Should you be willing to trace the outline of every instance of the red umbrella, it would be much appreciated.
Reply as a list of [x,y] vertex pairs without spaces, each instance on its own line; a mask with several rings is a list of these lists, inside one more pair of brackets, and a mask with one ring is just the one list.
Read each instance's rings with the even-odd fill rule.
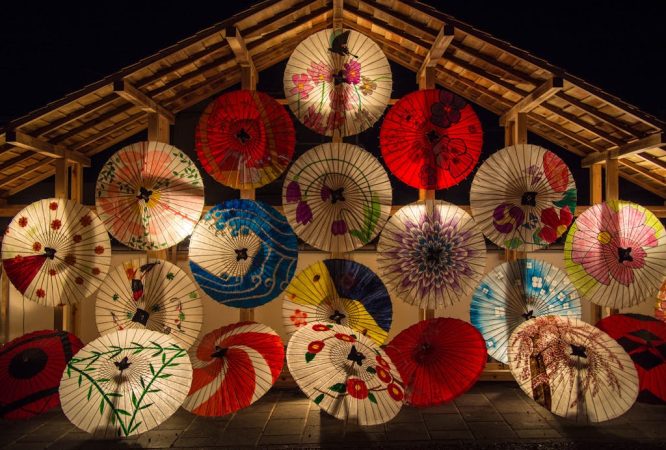
[[0,386],[4,386],[0,391],[0,419],[27,419],[52,409],[60,404],[58,391],[61,378],[67,363],[83,346],[82,342],[74,335],[65,331],[43,330],[27,334],[13,340],[0,349]]
[[222,95],[207,107],[202,113],[195,137],[198,158],[206,171],[219,182],[236,189],[252,189],[260,187],[278,178],[291,161],[295,146],[295,132],[291,118],[283,106],[266,94],[257,91],[239,90]]
[[396,103],[387,114],[380,131],[380,145],[383,156],[388,167],[400,180],[413,187],[425,189],[443,189],[459,183],[472,171],[480,156],[483,140],[481,123],[471,106],[462,98],[447,91],[432,89],[417,91],[409,94]]
[[422,321],[402,331],[387,346],[385,351],[396,366],[405,385],[405,401],[415,406],[422,407],[431,406],[450,401],[470,389],[476,382],[484,369],[487,358],[486,344],[482,336],[472,325],[460,320],[451,318],[437,318]]
[[639,314],[614,314],[599,321],[596,326],[616,340],[631,357],[637,370],[639,379],[639,393],[638,400],[647,403],[666,404],[666,323],[651,317]]

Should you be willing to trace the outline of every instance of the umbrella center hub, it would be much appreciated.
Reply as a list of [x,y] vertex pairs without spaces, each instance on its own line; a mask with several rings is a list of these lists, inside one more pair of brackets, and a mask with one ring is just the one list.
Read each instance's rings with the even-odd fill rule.
[[347,357],[347,360],[352,361],[354,365],[355,364],[361,366],[366,356],[360,352],[358,352],[355,346],[356,345],[352,345],[350,352]]
[[426,249],[425,256],[426,262],[431,265],[438,265],[442,261],[444,254],[444,249],[438,246],[434,247],[431,246]]
[[436,144],[441,138],[440,134],[438,133],[434,130],[430,130],[427,134],[426,132],[426,137],[428,140],[430,144]]
[[137,309],[132,319],[132,322],[136,322],[146,326],[150,314],[145,310],[138,308]]
[[579,346],[571,343],[571,347],[572,351],[571,355],[574,356],[585,358],[587,358],[586,349],[584,346]]
[[11,376],[16,379],[29,379],[41,372],[48,362],[48,356],[46,352],[40,348],[28,348],[14,356],[9,363],[8,371]]
[[329,316],[329,319],[337,323],[338,324],[342,324],[342,320],[346,319],[346,315],[336,309],[333,314]]
[[118,369],[121,373],[130,367],[132,363],[130,362],[129,361],[127,356],[126,356],[122,358],[122,360],[114,362],[114,364]]
[[347,81],[344,70],[341,70],[336,73],[333,73],[332,76],[334,83],[335,86],[337,86],[346,82],[348,82]]
[[244,144],[252,139],[251,138],[251,137],[245,129],[241,127],[239,131],[237,132],[235,136],[238,141],[242,144]]
[[242,260],[247,260],[248,258],[248,249],[246,248],[243,248],[239,249],[235,249],[236,257],[236,261],[238,262]]
[[534,311],[532,310],[527,311],[527,312],[522,314],[522,316],[526,321],[535,318],[534,315]]
[[53,248],[49,247],[45,247],[44,250],[44,254],[47,258],[52,259],[54,259],[56,252],[57,251]]
[[620,264],[626,261],[629,262],[633,262],[633,258],[631,254],[632,250],[631,246],[627,248],[618,247],[618,261]]
[[429,342],[424,342],[417,346],[414,356],[415,361],[420,364],[424,364],[429,361],[432,354],[434,350],[433,346]]
[[526,206],[536,206],[537,192],[532,191],[528,191],[523,193],[521,199],[521,205]]
[[228,350],[228,348],[223,348],[216,345],[215,347],[215,351],[211,354],[211,358],[224,358]]
[[144,201],[145,202],[149,202],[150,198],[154,191],[150,190],[149,190],[142,186],[143,187],[140,187],[139,193],[136,197],[136,198]]
[[334,190],[330,190],[331,194],[331,203],[334,204],[338,202],[339,201],[345,201],[344,192],[344,187],[339,188]]

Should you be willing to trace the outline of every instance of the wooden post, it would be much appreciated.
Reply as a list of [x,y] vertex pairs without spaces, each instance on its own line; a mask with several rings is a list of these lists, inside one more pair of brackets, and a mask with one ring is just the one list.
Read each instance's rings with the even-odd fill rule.
[[[589,200],[591,206],[603,202],[602,179],[602,164],[595,164],[589,167],[590,172],[589,176],[590,196]],[[590,320],[591,324],[596,324],[602,317],[602,310],[601,306],[591,303]]]
[[[605,191],[606,201],[613,200],[619,200],[619,160],[616,158],[609,158],[606,159],[605,168],[606,166]],[[618,309],[606,307],[604,311],[605,315],[606,316],[619,313]]]

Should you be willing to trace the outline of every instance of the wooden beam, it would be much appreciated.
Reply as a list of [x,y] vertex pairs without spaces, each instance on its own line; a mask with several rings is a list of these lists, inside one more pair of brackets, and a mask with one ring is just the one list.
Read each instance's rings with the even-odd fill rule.
[[[592,143],[587,139],[544,117],[538,114],[530,113],[527,118],[532,121],[537,122],[555,131],[565,137],[576,142],[581,146],[596,152],[601,152],[602,148],[597,145]],[[567,148],[579,156],[586,157],[587,153],[579,149],[573,147]],[[549,138],[545,136],[547,140]]]
[[424,75],[425,71],[428,67],[432,68],[436,67],[440,59],[453,40],[454,36],[454,27],[446,23],[440,30],[427,54],[425,56],[422,64],[417,73],[417,83]]
[[332,19],[333,29],[341,29],[343,26],[343,20],[344,0],[333,0],[332,5]]
[[0,173],[15,165],[26,161],[29,159],[34,157],[38,155],[37,153],[29,150],[15,156],[0,163]]
[[74,137],[78,137],[79,134],[88,130],[93,129],[97,126],[106,122],[110,119],[116,116],[128,113],[137,107],[133,104],[122,104],[117,108],[103,113],[82,124],[77,126],[51,138],[50,141],[55,143],[60,144]]
[[47,165],[51,164],[53,160],[46,158],[38,162],[31,164],[24,168],[16,172],[12,173],[5,177],[0,180],[0,187],[4,186],[10,183],[18,180],[34,172]]
[[33,131],[34,136],[40,137],[51,133],[57,129],[69,124],[75,121],[80,120],[86,116],[110,104],[114,101],[118,99],[118,96],[114,94],[109,94],[79,109],[66,114],[64,117],[53,121]]
[[634,162],[627,159],[619,159],[620,163],[625,166],[643,175],[648,177],[657,182],[663,185],[666,193],[666,177],[658,174]]
[[26,179],[26,181],[17,186],[7,190],[5,196],[10,197],[25,189],[51,177],[55,174],[51,168],[45,172],[41,174],[37,175],[32,175]]
[[92,134],[91,135],[76,143],[72,150],[74,150],[93,155],[105,149],[105,146],[92,145],[96,142],[122,129],[127,126],[146,118],[146,114],[142,112],[139,112],[109,126]]
[[562,77],[552,77],[533,90],[509,110],[500,116],[500,125],[504,125],[507,120],[519,113],[525,113],[529,112],[536,107],[541,104],[561,90],[563,89],[564,82]]
[[148,113],[155,113],[167,119],[171,125],[175,122],[175,117],[173,113],[169,111],[150,97],[139,90],[128,81],[124,79],[114,81],[113,85],[114,93]]
[[658,157],[646,152],[639,152],[641,153],[637,153],[637,155],[645,160],[650,162],[655,165],[659,166],[661,169],[665,169],[666,171],[666,161],[661,159]]
[[618,148],[611,150],[598,152],[587,156],[581,162],[581,167],[588,167],[592,165],[606,161],[608,159],[616,159],[634,153],[642,152],[649,149],[663,147],[666,143],[663,139],[663,133],[659,132],[623,145]]
[[7,130],[5,134],[6,142],[11,145],[33,151],[42,154],[51,158],[60,159],[62,158],[82,164],[86,167],[90,167],[91,163],[90,158],[78,152],[69,150],[62,146],[48,142],[39,138],[35,138],[27,134],[17,130]]
[[258,73],[251,56],[248,50],[244,39],[237,28],[233,27],[227,28],[225,33],[227,41],[235,57],[237,63],[241,69],[241,80],[246,79],[244,89],[250,89],[255,86],[258,79]]
[[[666,189],[654,185],[646,182],[638,178],[634,175],[626,173],[626,171],[620,170],[620,176],[625,179],[634,184],[646,190],[647,191],[651,192],[660,197],[666,199]],[[666,218],[665,216],[660,218]]]

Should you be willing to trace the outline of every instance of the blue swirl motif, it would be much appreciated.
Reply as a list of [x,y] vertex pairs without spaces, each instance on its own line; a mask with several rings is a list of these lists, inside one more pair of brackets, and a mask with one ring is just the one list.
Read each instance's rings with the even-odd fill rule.
[[251,264],[246,273],[242,276],[225,273],[215,274],[205,269],[190,259],[190,267],[196,281],[207,294],[216,301],[231,307],[250,308],[262,305],[277,297],[291,281],[295,271],[298,255],[297,239],[291,227],[283,215],[265,203],[242,199],[234,199],[215,206],[205,215],[204,220],[208,226],[217,230],[222,239],[224,235],[239,236],[253,234],[261,241],[258,251],[253,257]]

